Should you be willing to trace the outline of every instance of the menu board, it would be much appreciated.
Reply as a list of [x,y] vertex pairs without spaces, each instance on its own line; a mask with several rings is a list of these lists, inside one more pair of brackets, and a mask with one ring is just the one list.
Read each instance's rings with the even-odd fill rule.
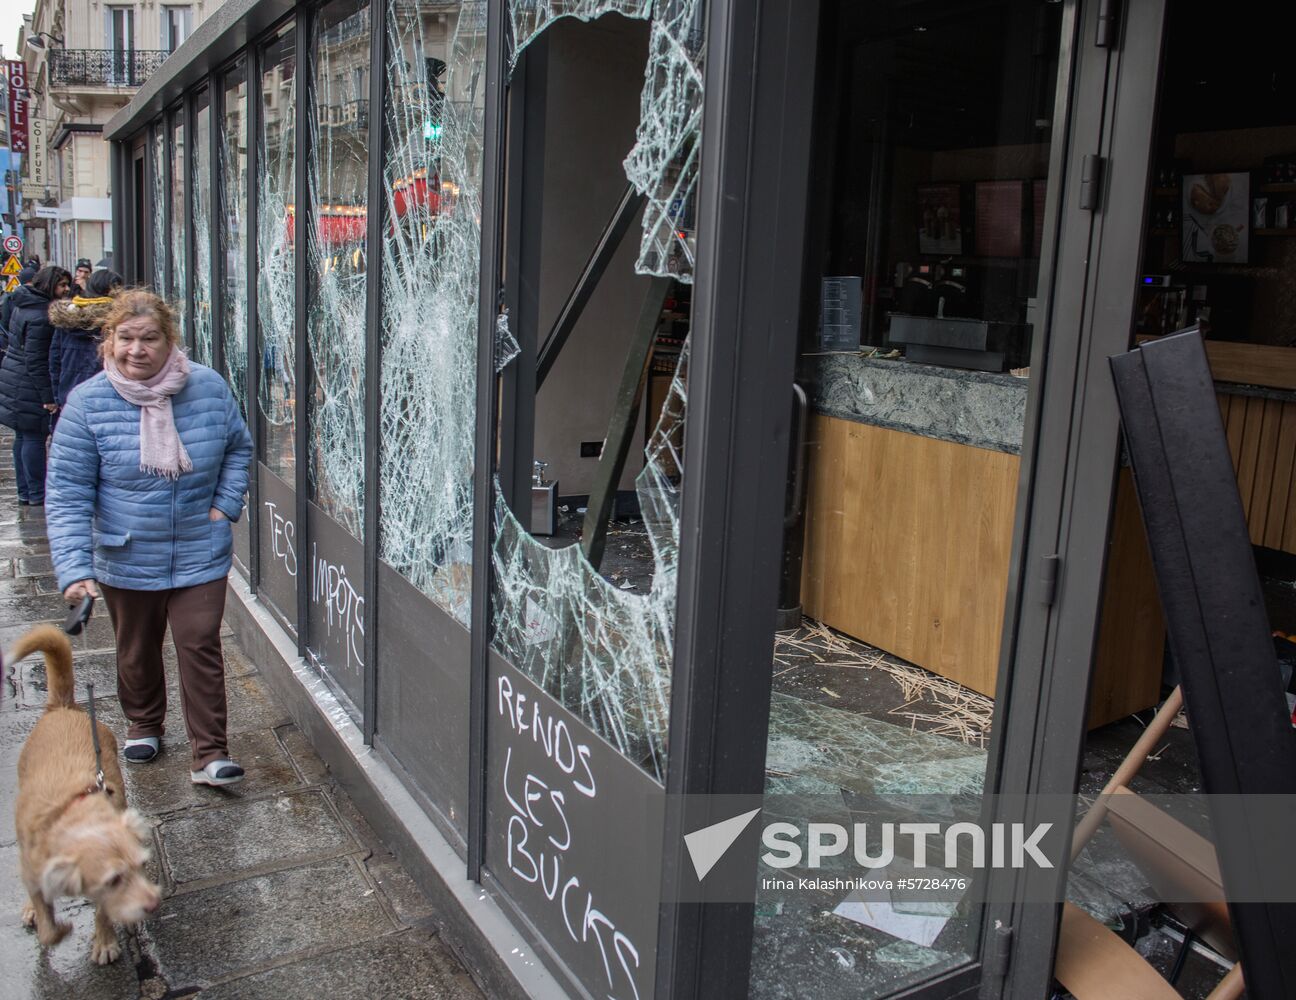
[[1024,240],[1023,225],[1025,202],[1025,182],[1018,180],[978,182],[975,186],[974,203],[975,251],[978,256],[991,257],[1018,257],[1023,254]]

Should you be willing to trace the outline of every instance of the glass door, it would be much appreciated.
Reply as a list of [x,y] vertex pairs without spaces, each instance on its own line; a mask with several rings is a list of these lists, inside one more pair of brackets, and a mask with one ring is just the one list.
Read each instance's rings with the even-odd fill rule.
[[782,845],[759,858],[750,995],[880,998],[971,966],[980,954],[983,917],[966,852],[947,852],[939,835],[927,843],[895,833],[906,824],[938,830],[980,819],[989,785],[991,740],[1003,716],[1000,681],[1014,570],[1028,413],[1038,412],[1058,218],[1067,116],[1056,112],[1071,69],[1062,59],[1069,19],[1060,4],[1007,0],[955,10],[944,4],[823,2],[819,28],[820,115],[815,136],[798,359],[795,427],[779,616],[773,651],[763,821],[785,823]]
[[133,79],[134,24],[135,11],[133,7],[108,7],[107,11],[108,25],[108,46],[111,62],[109,80],[110,85],[119,86],[138,86],[142,81]]

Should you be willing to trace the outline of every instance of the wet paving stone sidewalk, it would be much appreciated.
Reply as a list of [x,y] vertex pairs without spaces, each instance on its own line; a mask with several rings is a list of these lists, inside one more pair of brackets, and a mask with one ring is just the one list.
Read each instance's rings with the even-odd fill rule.
[[[94,910],[85,900],[61,900],[57,914],[75,928],[60,945],[45,951],[19,920],[24,897],[13,825],[17,757],[47,698],[43,665],[33,656],[5,675],[0,713],[0,993],[5,1000],[29,998],[238,1000],[316,998],[474,998],[483,996],[460,961],[434,933],[431,905],[368,827],[226,629],[231,752],[249,773],[244,783],[221,789],[194,786],[189,779],[189,751],[183,730],[173,650],[168,649],[168,728],[161,755],[148,765],[124,765],[128,800],[153,823],[152,874],[164,890],[161,909],[135,932],[118,931],[123,953],[116,963],[100,968],[89,959]],[[0,647],[6,648],[36,621],[62,621],[67,611],[51,574],[43,511],[18,506],[10,468],[0,472]],[[115,668],[110,625],[101,604],[83,637],[73,640],[79,702],[87,679],[95,682],[97,714],[123,739],[125,723],[115,696]]]

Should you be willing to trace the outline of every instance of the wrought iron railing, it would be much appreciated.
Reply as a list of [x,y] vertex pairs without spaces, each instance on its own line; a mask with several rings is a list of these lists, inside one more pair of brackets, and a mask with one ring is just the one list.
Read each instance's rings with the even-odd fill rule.
[[55,49],[49,52],[51,86],[64,86],[139,87],[144,84],[152,73],[160,67],[168,53],[160,50],[65,49]]

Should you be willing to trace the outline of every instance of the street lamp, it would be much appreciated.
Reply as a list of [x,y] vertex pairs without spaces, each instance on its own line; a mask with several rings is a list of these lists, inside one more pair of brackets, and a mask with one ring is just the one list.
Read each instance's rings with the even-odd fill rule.
[[35,49],[42,50],[46,49],[46,39],[59,45],[63,45],[65,39],[45,32],[37,32],[27,36],[25,40],[27,45]]

